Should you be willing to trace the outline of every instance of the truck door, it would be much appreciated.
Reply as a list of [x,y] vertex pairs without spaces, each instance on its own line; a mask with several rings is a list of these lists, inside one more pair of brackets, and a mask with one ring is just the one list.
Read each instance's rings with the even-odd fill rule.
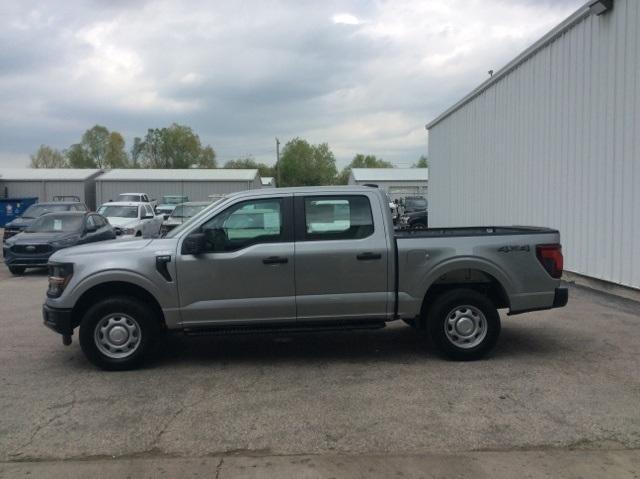
[[206,241],[206,250],[199,255],[177,253],[177,270],[182,319],[184,327],[213,325],[223,322],[274,321],[295,321],[293,217],[292,196],[239,200],[207,220],[189,234],[204,234]]
[[372,204],[369,197],[363,194],[334,195],[301,195],[295,197],[296,242],[295,263],[296,303],[298,320],[363,319],[378,319],[387,317],[387,305],[391,296],[388,292],[392,289],[388,283],[388,263],[389,259],[387,233],[382,224],[373,224]]

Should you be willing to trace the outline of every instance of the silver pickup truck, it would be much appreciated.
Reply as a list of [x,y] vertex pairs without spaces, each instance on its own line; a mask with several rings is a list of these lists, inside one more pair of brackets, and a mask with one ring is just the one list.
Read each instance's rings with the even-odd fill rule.
[[481,227],[395,231],[384,191],[369,187],[309,187],[248,191],[224,197],[160,239],[106,242],[61,250],[51,256],[49,286],[43,310],[44,324],[63,336],[63,344],[70,344],[74,328],[79,327],[79,342],[88,360],[105,369],[129,369],[139,365],[162,333],[170,329],[194,334],[382,328],[389,321],[402,320],[428,336],[442,355],[459,361],[481,358],[496,344],[500,330],[499,308],[506,308],[513,314],[564,306],[568,298],[567,289],[559,287],[563,264],[558,230],[530,227]]

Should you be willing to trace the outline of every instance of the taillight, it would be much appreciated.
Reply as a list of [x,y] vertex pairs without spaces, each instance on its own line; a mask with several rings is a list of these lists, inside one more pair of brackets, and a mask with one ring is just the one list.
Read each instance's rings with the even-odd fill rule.
[[546,244],[544,245],[536,245],[536,251],[537,257],[541,264],[551,277],[555,278],[559,278],[562,276],[563,268],[563,258],[561,246],[560,244]]

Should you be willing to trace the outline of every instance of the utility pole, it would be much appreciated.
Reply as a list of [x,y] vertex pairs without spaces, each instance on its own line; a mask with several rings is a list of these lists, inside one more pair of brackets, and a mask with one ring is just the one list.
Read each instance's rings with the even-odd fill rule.
[[280,158],[280,149],[279,151],[280,142],[278,138],[277,137],[275,138],[276,142],[276,157],[277,155],[276,162],[276,187],[280,187],[280,168],[279,164]]

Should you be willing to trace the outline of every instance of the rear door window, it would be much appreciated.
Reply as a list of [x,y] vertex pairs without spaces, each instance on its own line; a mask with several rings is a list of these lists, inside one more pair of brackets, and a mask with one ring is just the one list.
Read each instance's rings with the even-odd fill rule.
[[304,197],[304,212],[305,224],[304,239],[308,241],[317,240],[358,239],[367,237],[373,234],[374,228],[369,198],[365,196],[318,196],[318,197]]

